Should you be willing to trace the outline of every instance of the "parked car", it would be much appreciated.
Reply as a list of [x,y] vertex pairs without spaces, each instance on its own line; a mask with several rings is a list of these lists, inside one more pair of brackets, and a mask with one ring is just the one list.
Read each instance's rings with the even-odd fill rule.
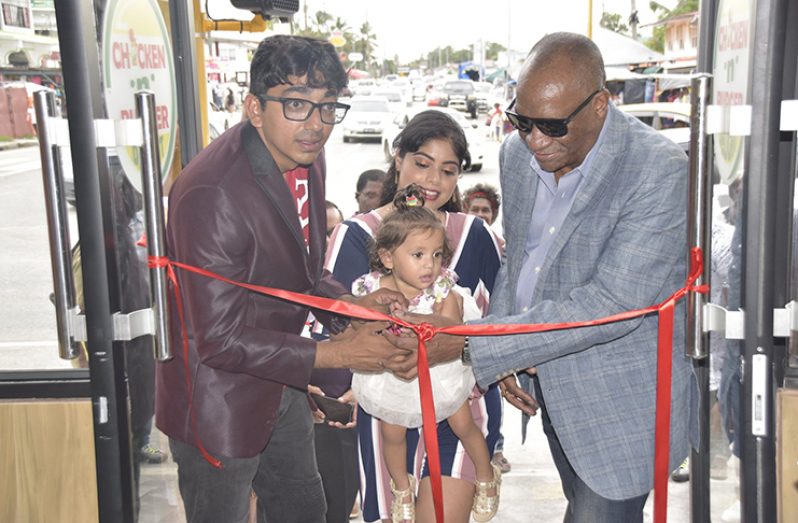
[[393,112],[397,113],[402,110],[407,106],[411,104],[410,103],[401,90],[393,88],[378,88],[371,91],[371,96],[378,97],[384,97],[388,102]]
[[420,78],[412,82],[413,101],[423,101],[427,98],[428,87],[429,83]]
[[343,132],[343,141],[347,143],[360,139],[380,139],[385,125],[390,122],[394,115],[387,99],[383,97],[371,96],[362,97],[356,96],[349,101],[350,109],[342,124]]
[[354,80],[350,82],[349,86],[354,96],[369,96],[376,87],[377,89],[377,82],[373,79],[368,78],[366,79]]
[[422,107],[409,109],[398,114],[386,125],[381,138],[383,150],[386,161],[390,162],[393,157],[393,151],[392,144],[399,133],[416,114],[426,110],[431,110],[443,112],[449,115],[462,127],[468,142],[468,148],[471,158],[470,172],[479,172],[482,168],[484,155],[483,148],[483,135],[476,122],[468,120],[463,113],[453,109],[444,107]]
[[413,86],[410,81],[406,78],[401,77],[394,81],[389,87],[394,90],[398,90],[401,94],[402,98],[407,102],[412,102],[413,94]]
[[477,98],[477,106],[478,112],[488,112],[492,106],[489,100],[493,86],[491,83],[485,82],[474,82],[475,90],[475,94]]
[[679,145],[687,152],[689,148],[690,130],[690,104],[675,102],[657,102],[655,103],[646,103],[619,105],[618,109],[636,117]]
[[450,107],[457,110],[469,113],[472,118],[476,118],[478,105],[475,86],[473,81],[469,80],[453,80],[445,82],[441,89],[441,95],[439,99],[439,105],[443,107]]

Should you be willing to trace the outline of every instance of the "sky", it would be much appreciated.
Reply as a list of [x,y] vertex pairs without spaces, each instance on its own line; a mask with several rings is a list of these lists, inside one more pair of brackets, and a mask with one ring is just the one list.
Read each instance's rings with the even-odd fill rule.
[[[393,59],[397,55],[402,63],[419,58],[438,47],[467,48],[480,38],[487,42],[497,42],[518,51],[527,52],[537,40],[548,32],[567,31],[587,34],[589,0],[402,0],[396,1],[374,0],[300,0],[300,10],[294,18],[303,25],[303,11],[306,3],[309,22],[317,11],[324,10],[346,21],[355,32],[367,19],[377,37],[378,47],[376,56],[383,59]],[[593,25],[597,27],[603,11],[620,14],[624,22],[629,17],[632,5],[636,6],[641,26],[656,21],[658,17],[649,10],[649,0],[593,0]],[[228,0],[209,0],[211,15],[234,12]],[[658,0],[662,5],[673,7],[678,0]],[[650,28],[640,28],[640,32],[650,35]],[[243,18],[247,18],[247,13],[239,11]]]

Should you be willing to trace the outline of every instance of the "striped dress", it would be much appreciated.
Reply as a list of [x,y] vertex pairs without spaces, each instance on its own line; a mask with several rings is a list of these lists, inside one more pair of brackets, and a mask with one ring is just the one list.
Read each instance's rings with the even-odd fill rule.
[[[447,238],[454,253],[450,266],[459,276],[458,284],[470,290],[484,315],[488,311],[489,299],[501,262],[501,249],[498,238],[481,219],[462,213],[446,213],[445,224]],[[325,267],[343,285],[350,289],[353,281],[369,271],[369,249],[382,220],[378,213],[373,211],[349,219],[336,227],[328,245]],[[368,415],[363,409],[359,409],[357,423],[364,521],[390,519],[390,477],[383,461],[378,420]],[[438,433],[442,475],[475,482],[474,465],[446,421],[438,423]],[[500,435],[502,406],[498,388],[494,385],[484,395],[474,394],[471,403],[472,417],[486,436],[488,449],[492,454]],[[428,475],[423,441],[417,429],[409,429],[407,435],[408,471],[419,477]]]

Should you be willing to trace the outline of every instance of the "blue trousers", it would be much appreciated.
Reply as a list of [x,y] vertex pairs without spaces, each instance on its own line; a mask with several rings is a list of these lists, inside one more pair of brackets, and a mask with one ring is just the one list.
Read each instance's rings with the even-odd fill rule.
[[554,462],[561,478],[562,487],[568,503],[563,523],[643,523],[643,510],[648,494],[633,498],[622,500],[613,500],[602,497],[587,486],[578,476],[569,462],[562,448],[550,419],[546,412],[545,403],[538,379],[534,376],[535,395],[541,409],[543,430],[547,437]]

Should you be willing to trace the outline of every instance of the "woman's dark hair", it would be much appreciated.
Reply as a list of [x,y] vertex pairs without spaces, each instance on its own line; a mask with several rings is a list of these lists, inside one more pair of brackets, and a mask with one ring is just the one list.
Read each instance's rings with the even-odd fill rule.
[[257,97],[265,95],[268,89],[281,84],[290,84],[289,76],[300,77],[307,75],[307,85],[311,88],[322,88],[337,95],[347,84],[348,78],[334,47],[327,41],[307,37],[284,35],[274,35],[261,41],[252,59],[250,71],[250,92]]
[[390,272],[383,264],[379,256],[379,250],[384,249],[391,252],[405,242],[410,233],[417,231],[430,231],[439,230],[443,232],[443,265],[446,266],[452,259],[453,253],[447,241],[445,227],[434,211],[424,207],[423,189],[415,184],[410,184],[395,195],[394,202],[396,211],[389,215],[381,224],[370,250],[370,264],[371,268],[385,274]]
[[498,214],[501,203],[501,198],[496,189],[491,185],[479,183],[466,190],[463,195],[463,200],[467,210],[472,200],[476,198],[485,198],[490,204],[494,221]]
[[[415,153],[425,144],[431,140],[444,140],[449,142],[460,163],[461,171],[467,170],[470,166],[471,160],[466,137],[461,127],[453,118],[441,111],[435,110],[426,110],[413,117],[398,135],[392,145],[396,155],[403,157],[409,153]],[[394,161],[391,161],[388,168],[380,206],[387,204],[392,200],[397,191],[398,185],[398,172]],[[459,191],[456,186],[452,197],[442,206],[440,210],[451,212],[462,212],[462,202]]]

